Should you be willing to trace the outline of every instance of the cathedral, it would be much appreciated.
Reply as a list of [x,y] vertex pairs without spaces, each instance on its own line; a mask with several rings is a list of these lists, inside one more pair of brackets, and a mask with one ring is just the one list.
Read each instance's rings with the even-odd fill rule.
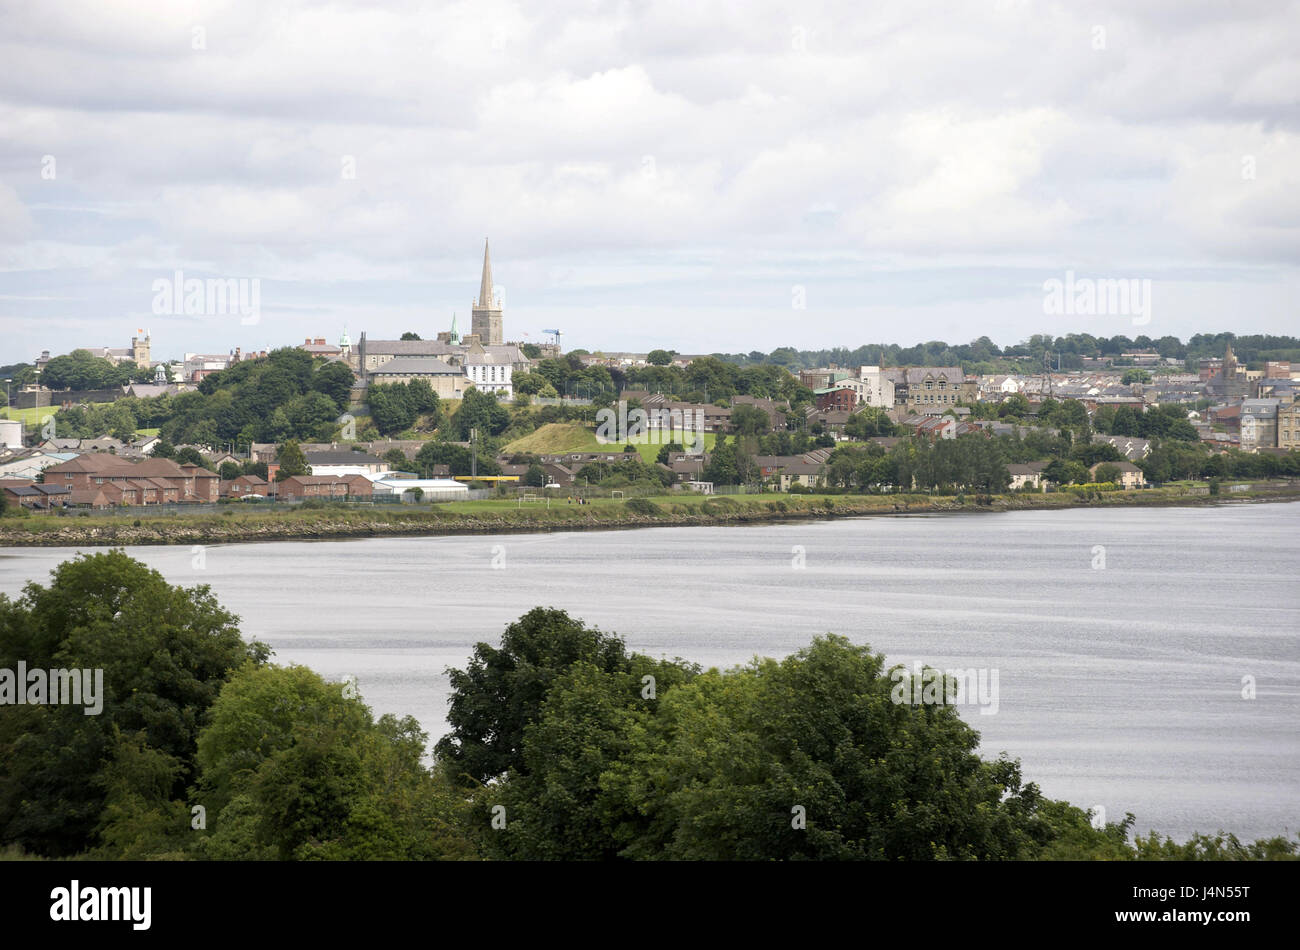
[[500,345],[504,344],[503,331],[503,315],[499,299],[494,296],[489,248],[486,238],[480,289],[478,300],[472,303],[471,331],[483,345]]
[[363,331],[355,347],[346,347],[342,356],[366,384],[370,382],[400,382],[423,376],[439,384],[434,387],[441,395],[458,396],[463,383],[482,390],[511,394],[513,372],[527,372],[532,364],[518,345],[504,342],[503,313],[500,299],[494,295],[489,246],[485,240],[484,258],[478,298],[472,302],[470,334],[460,335],[454,314],[450,330],[438,332],[434,340],[370,340]]

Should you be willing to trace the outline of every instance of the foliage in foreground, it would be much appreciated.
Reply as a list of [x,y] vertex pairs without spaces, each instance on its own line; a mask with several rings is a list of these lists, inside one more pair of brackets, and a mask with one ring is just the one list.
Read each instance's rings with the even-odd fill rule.
[[60,564],[49,587],[31,583],[16,601],[0,595],[0,664],[105,669],[104,713],[85,717],[80,706],[0,706],[0,859],[34,856],[196,860],[429,859],[980,859],[1294,860],[1298,842],[1279,837],[1246,845],[1223,832],[1178,843],[1155,834],[1128,840],[1132,817],[1094,829],[1087,813],[1022,781],[1018,761],[977,757],[978,736],[949,706],[894,703],[883,657],[832,634],[782,660],[760,659],[726,672],[629,652],[619,638],[589,627],[559,610],[535,608],[507,627],[499,647],[480,642],[465,670],[451,670],[450,733],[438,743],[432,768],[423,760],[428,738],[413,719],[373,715],[352,689],[299,666],[269,665],[266,647],[244,643],[231,616],[203,588],[177,588],[119,550]]

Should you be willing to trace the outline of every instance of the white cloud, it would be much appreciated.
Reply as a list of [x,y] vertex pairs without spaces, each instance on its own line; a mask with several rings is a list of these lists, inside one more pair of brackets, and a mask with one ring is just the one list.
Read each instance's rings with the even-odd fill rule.
[[[1285,302],[1296,281],[1299,215],[1300,26],[1296,4],[1099,3],[1086,8],[1029,0],[964,5],[898,0],[877,5],[659,2],[642,4],[386,3],[240,0],[179,5],[161,0],[106,7],[96,3],[10,5],[0,15],[0,304],[11,361],[52,345],[49,320],[102,324],[105,340],[136,320],[138,287],[150,274],[183,266],[277,282],[287,305],[258,328],[272,344],[335,331],[337,323],[380,335],[410,328],[417,316],[440,328],[475,294],[482,237],[492,235],[497,279],[511,287],[508,331],[566,322],[574,345],[615,348],[657,336],[637,324],[658,310],[679,350],[890,339],[907,341],[961,321],[918,304],[914,274],[986,325],[970,328],[1006,342],[1043,329],[1015,301],[1042,269],[1175,273],[1251,284],[1252,312],[1221,308],[1222,295],[1185,293],[1174,334],[1217,328],[1294,331]],[[227,327],[169,326],[177,349],[228,349]],[[816,279],[817,320],[790,320],[789,284]],[[57,157],[57,179],[41,179],[41,158]],[[1254,158],[1256,178],[1242,178],[1244,157]]]

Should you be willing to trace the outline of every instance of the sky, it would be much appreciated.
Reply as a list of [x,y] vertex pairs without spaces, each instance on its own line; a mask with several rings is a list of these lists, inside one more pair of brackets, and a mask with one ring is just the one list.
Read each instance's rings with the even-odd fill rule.
[[[488,237],[507,339],[539,343],[560,328],[565,349],[722,352],[989,338],[1008,346],[1036,333],[1183,337],[1199,332],[1300,333],[1300,5],[1282,0],[1106,2],[656,2],[438,3],[293,0],[66,2],[0,4],[0,365],[83,346],[123,346],[147,328],[155,359],[300,344],[305,338],[432,336],[452,322],[465,332]],[[1064,314],[1047,304],[1050,282],[1126,281],[1147,305],[1083,304]],[[244,293],[243,311],[205,293],[218,284]],[[175,312],[176,286],[203,290]]]

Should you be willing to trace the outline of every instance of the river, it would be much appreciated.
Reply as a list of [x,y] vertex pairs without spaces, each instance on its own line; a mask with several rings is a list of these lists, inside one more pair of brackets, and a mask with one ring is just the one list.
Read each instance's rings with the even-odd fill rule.
[[[1182,840],[1193,831],[1230,830],[1247,839],[1296,830],[1300,785],[1300,503],[1181,508],[1134,508],[884,517],[748,527],[659,528],[602,532],[257,543],[206,547],[137,547],[128,551],[179,584],[208,583],[224,606],[241,616],[244,636],[271,644],[280,663],[302,663],[335,680],[351,675],[375,711],[415,715],[435,739],[446,730],[447,666],[463,666],[476,640],[496,641],[505,625],[535,605],[551,605],[622,636],[634,650],[729,667],[757,655],[784,656],[829,630],[870,645],[894,662],[997,672],[997,712],[963,705],[962,714],[982,735],[981,754],[1008,752],[1047,794],[1085,807],[1102,806],[1111,821],[1133,811],[1139,832],[1155,828]],[[0,548],[0,591],[12,596],[75,552],[67,548]]]

